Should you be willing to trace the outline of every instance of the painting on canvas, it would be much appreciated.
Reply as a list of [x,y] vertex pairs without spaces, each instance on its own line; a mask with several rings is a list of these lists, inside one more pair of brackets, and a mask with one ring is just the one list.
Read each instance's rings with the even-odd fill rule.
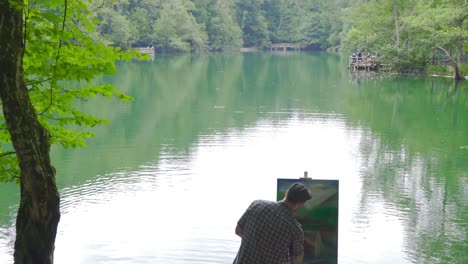
[[290,185],[296,182],[300,182],[307,186],[313,197],[305,203],[303,207],[294,213],[295,217],[302,226],[305,238],[304,245],[304,259],[303,263],[319,263],[328,264],[337,263],[338,249],[338,204],[339,184],[338,180],[319,180],[303,178],[304,179],[277,179],[277,200],[282,200],[286,192]]

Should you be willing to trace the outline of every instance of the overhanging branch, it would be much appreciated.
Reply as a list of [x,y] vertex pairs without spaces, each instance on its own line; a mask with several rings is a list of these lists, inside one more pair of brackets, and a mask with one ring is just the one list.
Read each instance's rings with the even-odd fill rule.
[[433,46],[433,49],[437,49],[443,52],[452,65],[454,72],[454,79],[457,80],[465,80],[464,75],[463,77],[461,73],[458,64],[452,57],[448,51],[444,48],[440,46],[437,45]]

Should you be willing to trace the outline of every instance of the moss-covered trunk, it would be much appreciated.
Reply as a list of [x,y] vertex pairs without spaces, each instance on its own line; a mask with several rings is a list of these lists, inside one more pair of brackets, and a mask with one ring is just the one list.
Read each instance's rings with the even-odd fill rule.
[[21,172],[20,177],[20,187],[21,197],[16,224],[16,236],[14,258],[16,264],[34,264],[53,263],[53,254],[57,227],[60,217],[59,204],[60,200],[55,181],[55,172],[50,162],[49,149],[49,133],[38,121],[34,108],[30,100],[24,80],[23,69],[23,28],[22,7],[24,3],[17,1],[18,5],[12,6],[13,1],[0,0],[0,97],[2,102],[3,112],[8,130],[18,159]]

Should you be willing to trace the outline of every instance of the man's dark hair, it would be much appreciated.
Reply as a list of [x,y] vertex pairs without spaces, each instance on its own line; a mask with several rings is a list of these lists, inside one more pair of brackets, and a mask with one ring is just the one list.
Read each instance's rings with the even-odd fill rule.
[[312,198],[312,196],[310,192],[304,184],[300,183],[294,183],[289,187],[288,192],[286,199],[291,202],[294,203],[300,203],[305,202],[310,199]]

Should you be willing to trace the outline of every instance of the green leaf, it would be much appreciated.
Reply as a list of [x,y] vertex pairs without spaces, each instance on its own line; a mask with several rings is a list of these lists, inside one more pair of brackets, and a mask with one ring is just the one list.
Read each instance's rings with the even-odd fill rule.
[[[26,43],[23,61],[24,75],[30,97],[38,115],[38,120],[49,132],[51,136],[50,144],[58,144],[66,148],[85,147],[87,140],[95,136],[94,132],[88,131],[94,126],[108,124],[107,120],[83,112],[76,106],[78,102],[87,102],[91,98],[102,100],[114,98],[128,103],[132,98],[119,91],[114,86],[104,83],[97,85],[97,79],[106,74],[114,74],[116,70],[115,62],[123,58],[135,56],[135,52],[124,51],[119,47],[111,47],[102,42],[91,38],[95,33],[95,25],[98,21],[88,8],[95,2],[85,0],[67,1],[66,14],[63,1],[55,0],[35,2],[30,5],[25,14],[27,21],[24,25]],[[18,181],[19,170],[16,155],[1,155],[8,152],[7,145],[12,150],[10,137],[7,132],[4,120],[1,116],[0,121],[0,181]]]

